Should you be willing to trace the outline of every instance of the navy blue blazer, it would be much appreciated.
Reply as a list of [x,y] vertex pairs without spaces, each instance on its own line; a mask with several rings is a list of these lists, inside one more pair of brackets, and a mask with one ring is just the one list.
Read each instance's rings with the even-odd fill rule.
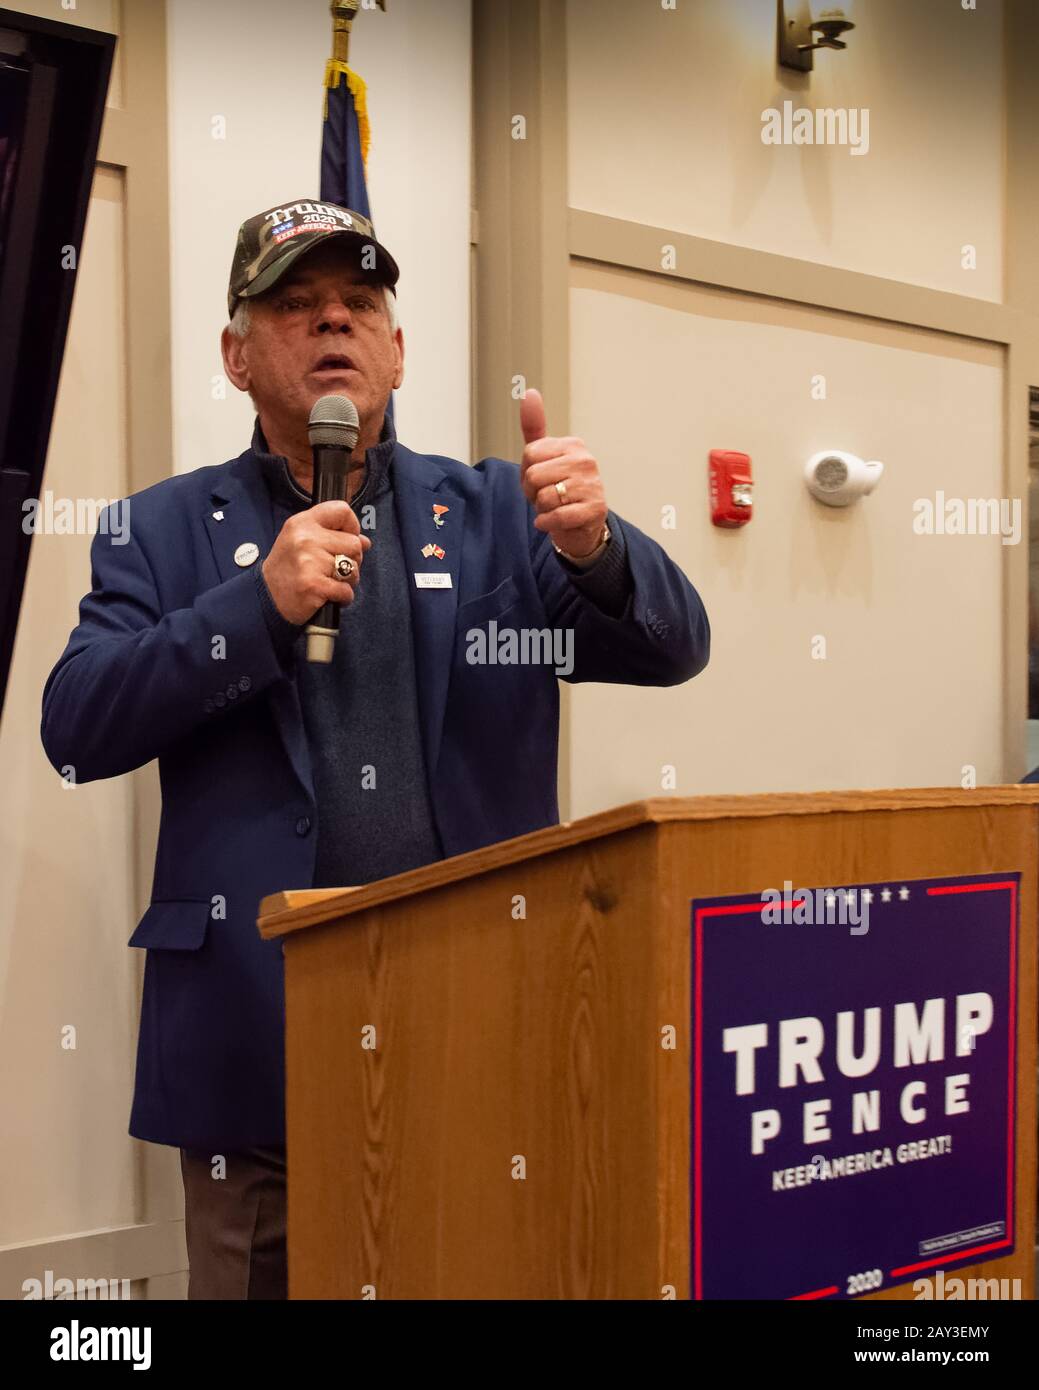
[[[92,590],[81,602],[79,621],[43,690],[42,738],[48,758],[59,771],[71,766],[77,783],[117,776],[158,758],[163,804],[150,904],[128,943],[147,952],[130,1134],[154,1142],[219,1151],[284,1142],[283,963],[280,943],[260,940],[255,923],[261,897],[279,890],[312,887],[318,813],[296,680],[277,659],[251,571],[234,563],[237,547],[255,541],[261,562],[275,541],[269,496],[257,458],[249,449],[235,460],[169,478],[129,499],[129,542],[99,531],[92,544]],[[410,588],[422,742],[437,828],[448,857],[557,823],[558,683],[553,666],[469,664],[465,631],[495,619],[501,627],[574,629],[574,670],[566,679],[662,686],[684,682],[704,668],[709,654],[709,624],[698,593],[658,544],[620,517],[635,593],[624,618],[609,618],[574,587],[522,493],[517,465],[492,457],[473,467],[443,457],[418,455],[397,442],[393,462],[395,508],[409,569],[449,572],[451,588]],[[422,560],[435,502],[450,506],[451,543],[443,562]]]

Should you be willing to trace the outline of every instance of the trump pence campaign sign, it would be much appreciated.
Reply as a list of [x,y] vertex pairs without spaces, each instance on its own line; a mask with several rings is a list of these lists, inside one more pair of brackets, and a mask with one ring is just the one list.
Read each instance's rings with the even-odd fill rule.
[[992,875],[865,884],[833,889],[778,889],[750,895],[692,901],[691,1293],[694,1298],[835,1299],[849,1297],[1013,1252],[1016,949],[1019,872]]

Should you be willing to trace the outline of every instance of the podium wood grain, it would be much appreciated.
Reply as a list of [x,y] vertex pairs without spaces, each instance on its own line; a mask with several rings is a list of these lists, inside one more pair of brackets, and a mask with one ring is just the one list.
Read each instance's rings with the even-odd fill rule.
[[[290,1297],[301,1298],[653,1298],[690,1293],[690,899],[796,884],[822,885],[1020,870],[1016,1255],[955,1271],[960,1278],[1021,1278],[1024,1297],[1032,1297],[1035,1172],[1036,875],[1039,789],[1010,787],[646,801],[494,846],[362,888],[278,894],[262,903],[261,932],[285,942]],[[871,1296],[913,1298],[911,1281]],[[678,1032],[675,1051],[660,1047],[666,1024]]]

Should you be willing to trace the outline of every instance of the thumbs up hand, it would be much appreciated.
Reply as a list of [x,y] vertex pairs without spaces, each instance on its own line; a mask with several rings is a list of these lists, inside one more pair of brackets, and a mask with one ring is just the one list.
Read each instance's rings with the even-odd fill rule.
[[580,559],[596,550],[602,539],[608,509],[597,462],[581,439],[576,437],[555,437],[547,435],[544,405],[540,392],[532,388],[526,391],[520,406],[520,421],[525,443],[521,464],[521,483],[526,496],[536,509],[535,528],[548,533],[555,544],[569,555]]

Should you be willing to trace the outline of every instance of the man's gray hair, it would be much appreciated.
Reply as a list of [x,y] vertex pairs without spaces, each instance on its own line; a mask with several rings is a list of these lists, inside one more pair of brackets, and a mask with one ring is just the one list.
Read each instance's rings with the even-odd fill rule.
[[[250,326],[250,317],[248,300],[239,299],[229,325],[230,330],[241,338],[248,333]],[[396,334],[399,324],[396,296],[388,286],[382,286],[387,315],[390,322],[391,334]]]

